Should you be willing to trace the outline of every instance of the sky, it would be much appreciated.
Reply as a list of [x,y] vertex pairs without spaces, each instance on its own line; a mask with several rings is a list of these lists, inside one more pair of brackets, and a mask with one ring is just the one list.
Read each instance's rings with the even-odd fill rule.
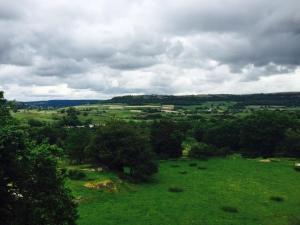
[[114,96],[142,94],[170,94],[174,95],[195,94],[212,94],[223,93],[238,94],[300,91],[300,0],[143,0],[0,0],[0,90],[4,90],[6,98],[24,101],[55,99],[106,99]]

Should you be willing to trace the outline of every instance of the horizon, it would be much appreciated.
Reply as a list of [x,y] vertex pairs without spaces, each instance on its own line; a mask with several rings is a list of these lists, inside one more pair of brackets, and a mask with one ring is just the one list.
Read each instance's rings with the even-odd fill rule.
[[56,98],[51,99],[37,100],[23,101],[15,99],[6,99],[10,101],[25,102],[38,102],[57,101],[103,101],[110,100],[117,97],[139,96],[176,96],[180,97],[191,96],[208,96],[213,95],[215,96],[220,95],[218,96],[225,95],[239,96],[252,95],[263,95],[282,94],[300,94],[300,90],[299,92],[295,91],[296,92],[273,92],[255,93],[235,94],[226,94],[222,93],[216,94],[189,94],[185,95],[177,94],[179,95],[173,94],[174,95],[164,94],[141,94],[133,95],[135,94],[123,95],[113,96],[113,97],[105,99],[91,99],[87,98],[81,99],[54,99]]

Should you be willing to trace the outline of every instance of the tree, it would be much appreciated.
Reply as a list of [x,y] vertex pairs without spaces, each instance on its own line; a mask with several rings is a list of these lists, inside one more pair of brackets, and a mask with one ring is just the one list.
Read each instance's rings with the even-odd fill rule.
[[92,135],[87,128],[80,128],[76,129],[72,129],[68,131],[67,137],[65,141],[65,148],[70,158],[70,159],[74,160],[78,163],[82,163],[86,157],[86,152],[85,150],[87,146],[88,146]]
[[180,128],[179,124],[170,120],[160,120],[154,122],[151,127],[151,141],[154,151],[162,158],[176,158],[181,156],[182,154],[182,147],[181,145],[184,138],[184,131]]
[[300,156],[300,130],[298,129],[287,129],[285,133],[285,136],[283,141],[281,145],[278,149],[278,154],[290,157],[295,157],[299,158]]
[[[44,144],[40,145],[34,145],[32,141],[28,138],[28,134],[9,119],[1,122],[0,131],[0,205],[1,224],[28,225],[74,225],[77,215],[76,206],[69,191],[64,185],[64,173],[58,169],[56,160],[53,156],[53,151],[58,152],[57,147]],[[3,118],[10,118],[9,112],[5,109],[6,105],[2,95],[0,99],[0,116]]]
[[81,125],[81,123],[78,117],[79,113],[74,107],[72,107],[68,108],[65,112],[66,112],[66,115],[62,117],[61,125],[66,126],[77,126]]
[[213,145],[219,148],[225,148],[223,147],[229,148],[234,151],[238,151],[239,149],[240,127],[240,121],[238,120],[231,120],[227,121],[219,121],[218,123],[211,127],[207,127],[207,128],[203,135],[202,141],[209,144]]
[[129,168],[129,175],[134,179],[139,181],[148,179],[153,174],[157,171],[157,165],[154,159],[154,155],[150,148],[149,139],[145,132],[139,128],[128,123],[117,121],[112,121],[98,129],[88,148],[91,157],[95,163],[106,166],[110,169],[114,170],[120,173],[124,174],[125,170]]
[[5,125],[6,124],[10,122],[12,122],[12,118],[9,113],[9,109],[7,101],[4,99],[4,95],[2,91],[0,91],[0,127]]
[[266,157],[273,156],[278,146],[280,146],[285,137],[285,133],[287,129],[292,129],[297,127],[298,125],[297,119],[295,117],[283,112],[261,111],[253,114],[245,118],[244,119],[241,126],[240,137],[240,145],[245,155],[253,157],[262,156]]

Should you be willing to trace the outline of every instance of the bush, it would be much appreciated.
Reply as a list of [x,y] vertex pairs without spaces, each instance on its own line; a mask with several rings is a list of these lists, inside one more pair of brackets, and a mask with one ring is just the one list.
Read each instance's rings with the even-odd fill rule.
[[29,119],[28,121],[28,125],[32,127],[40,127],[44,126],[44,123],[41,121],[34,119]]
[[86,176],[86,174],[81,171],[77,170],[76,170],[72,169],[74,170],[69,170],[68,173],[68,177],[73,180],[80,180],[85,178]]
[[199,142],[195,144],[191,147],[189,154],[189,155],[191,158],[204,159],[217,155],[217,150],[214,146],[206,144],[206,143]]
[[169,192],[177,192],[175,193],[183,192],[183,189],[179,187],[171,187],[167,190],[169,190]]

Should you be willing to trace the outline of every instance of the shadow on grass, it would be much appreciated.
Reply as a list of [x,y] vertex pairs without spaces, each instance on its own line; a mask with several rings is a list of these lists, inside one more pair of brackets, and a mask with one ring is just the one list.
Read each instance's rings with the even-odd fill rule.
[[183,188],[177,187],[171,187],[167,190],[170,192],[175,192],[176,193],[183,192]]
[[206,167],[199,166],[198,169],[201,170],[206,170],[208,168]]
[[279,196],[272,196],[271,195],[270,200],[277,202],[283,202],[284,200],[284,198]]
[[187,175],[187,171],[179,171],[179,174],[185,175],[186,173]]
[[231,213],[238,213],[238,209],[236,207],[228,206],[224,206],[221,208],[224,212]]

